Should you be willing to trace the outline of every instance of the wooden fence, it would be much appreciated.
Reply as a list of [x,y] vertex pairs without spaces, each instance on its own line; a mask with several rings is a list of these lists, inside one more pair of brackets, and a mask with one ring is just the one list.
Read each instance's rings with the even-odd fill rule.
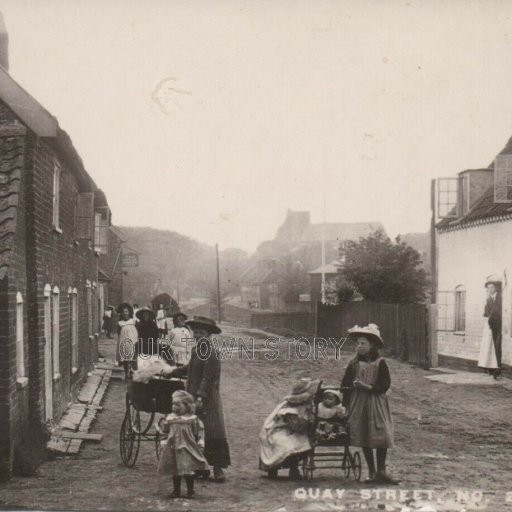
[[385,344],[384,353],[424,367],[430,367],[430,357],[427,338],[429,317],[426,305],[418,304],[387,304],[359,301],[357,302],[349,302],[333,306],[317,303],[317,315],[316,336],[324,338],[334,337],[338,338],[347,336],[347,330],[357,324],[361,326],[373,323],[378,325]]

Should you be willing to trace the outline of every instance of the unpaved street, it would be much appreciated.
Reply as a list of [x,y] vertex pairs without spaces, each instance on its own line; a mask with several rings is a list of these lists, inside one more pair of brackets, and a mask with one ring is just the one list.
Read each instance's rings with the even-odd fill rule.
[[[285,472],[277,481],[268,480],[258,469],[258,433],[264,419],[287,392],[294,378],[308,375],[338,384],[350,354],[344,353],[341,361],[287,360],[284,353],[275,361],[265,360],[262,346],[266,333],[224,326],[225,335],[256,339],[255,360],[228,360],[223,363],[222,392],[233,465],[228,471],[228,481],[225,485],[198,481],[196,500],[165,501],[159,497],[153,443],[142,443],[137,466],[132,469],[125,468],[120,461],[118,434],[125,408],[125,384],[120,381],[112,381],[104,405],[92,432],[105,434],[101,444],[86,444],[78,457],[51,461],[42,465],[39,478],[16,478],[0,488],[0,503],[3,508],[90,510],[149,510],[274,511],[284,506],[288,510],[340,510],[343,502],[349,511],[357,506],[355,499],[366,486],[345,478],[339,470],[316,471],[312,483],[287,481]],[[402,480],[401,489],[433,489],[437,491],[460,488],[485,491],[484,498],[493,500],[488,510],[505,510],[505,491],[512,490],[512,413],[509,382],[502,386],[456,386],[432,382],[424,378],[429,372],[390,360],[390,368],[393,382],[390,400],[395,419],[396,447],[389,455],[389,472]],[[346,499],[336,502],[327,495],[324,500],[294,500],[294,492],[299,487],[329,489],[346,489]],[[108,357],[112,357],[114,342],[100,350]],[[387,510],[401,510],[394,507],[390,498]],[[379,500],[374,500],[370,506],[377,507]]]

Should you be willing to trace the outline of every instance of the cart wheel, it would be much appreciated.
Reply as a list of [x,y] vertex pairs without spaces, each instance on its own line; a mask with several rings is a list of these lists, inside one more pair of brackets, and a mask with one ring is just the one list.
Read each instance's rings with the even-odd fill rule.
[[312,455],[307,455],[303,461],[302,469],[303,473],[303,479],[306,481],[311,481],[313,477],[314,465],[314,460]]
[[137,459],[140,445],[140,433],[133,430],[128,410],[123,420],[120,432],[120,453],[123,463],[128,467],[133,467]]
[[137,433],[144,435],[149,431],[153,423],[155,415],[155,412],[149,412],[141,411],[137,410],[133,404],[127,397],[127,409],[129,413],[132,429]]
[[354,475],[355,480],[359,483],[361,476],[361,460],[360,455],[358,451],[356,451],[353,457],[352,462],[352,468]]

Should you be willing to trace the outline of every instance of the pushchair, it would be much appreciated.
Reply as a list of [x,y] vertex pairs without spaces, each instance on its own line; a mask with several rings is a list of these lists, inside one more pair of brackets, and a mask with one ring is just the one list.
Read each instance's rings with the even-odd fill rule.
[[321,380],[314,398],[314,421],[311,425],[309,436],[312,449],[306,453],[302,461],[302,472],[304,480],[311,480],[316,469],[341,469],[347,479],[352,475],[357,482],[361,477],[361,457],[358,451],[352,452],[350,448],[350,438],[347,417],[341,418],[325,419],[319,418],[318,413],[323,394],[327,390],[334,390],[342,393],[345,389],[332,386],[322,386]]

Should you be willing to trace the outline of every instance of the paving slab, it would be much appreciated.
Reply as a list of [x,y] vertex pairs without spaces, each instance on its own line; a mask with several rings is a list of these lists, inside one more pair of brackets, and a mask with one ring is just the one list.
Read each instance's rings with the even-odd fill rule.
[[493,377],[487,374],[483,373],[464,371],[459,371],[450,369],[442,372],[440,368],[434,369],[440,373],[436,375],[425,376],[426,379],[433,381],[451,385],[467,385],[490,386],[499,386],[512,389],[512,380],[507,378],[493,379]]

